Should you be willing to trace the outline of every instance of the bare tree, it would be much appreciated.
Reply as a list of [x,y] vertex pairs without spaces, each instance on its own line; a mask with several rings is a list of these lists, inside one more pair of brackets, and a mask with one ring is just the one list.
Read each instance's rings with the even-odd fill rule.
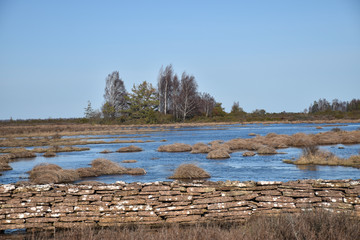
[[168,113],[171,106],[172,88],[174,75],[172,66],[171,64],[167,66],[166,67],[164,71],[163,70],[162,66],[159,73],[158,82],[159,103],[159,109],[162,113],[166,114]]
[[215,106],[216,102],[214,98],[208,93],[201,93],[199,97],[200,97],[199,105],[199,109],[200,113],[205,115],[207,117],[211,116],[213,109]]
[[179,108],[180,100],[180,83],[177,75],[175,73],[173,80],[171,104],[171,111],[175,119],[181,118],[180,117],[180,112]]
[[179,111],[183,120],[184,120],[193,113],[197,106],[198,99],[197,86],[194,76],[190,76],[188,75],[184,72],[182,75],[180,85],[179,102],[177,105]]
[[121,116],[123,110],[127,108],[127,103],[126,99],[127,93],[124,84],[124,82],[120,79],[118,71],[113,72],[107,76],[106,81],[105,92],[104,96],[105,100],[105,104],[108,104],[107,109],[111,108],[111,106],[114,110],[114,114],[113,115],[114,117]]

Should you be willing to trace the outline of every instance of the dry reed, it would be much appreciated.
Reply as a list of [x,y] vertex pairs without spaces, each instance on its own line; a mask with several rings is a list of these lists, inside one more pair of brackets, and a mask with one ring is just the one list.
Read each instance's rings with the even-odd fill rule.
[[192,146],[187,144],[181,143],[173,143],[175,144],[165,145],[159,146],[157,150],[160,152],[190,152],[192,150]]
[[196,179],[209,178],[210,176],[210,174],[201,168],[197,166],[194,164],[182,164],[175,170],[174,174],[170,177],[168,178],[173,179]]

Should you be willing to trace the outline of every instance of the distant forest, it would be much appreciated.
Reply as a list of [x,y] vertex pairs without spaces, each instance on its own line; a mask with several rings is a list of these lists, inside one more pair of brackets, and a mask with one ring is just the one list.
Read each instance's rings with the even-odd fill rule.
[[145,81],[138,85],[133,85],[130,92],[127,91],[123,80],[121,79],[118,71],[114,71],[106,77],[105,82],[104,102],[100,110],[93,110],[90,100],[85,110],[85,116],[84,120],[101,123],[128,123],[132,124],[141,123],[162,123],[190,121],[190,122],[203,121],[263,121],[286,120],[302,120],[323,119],[360,118],[360,99],[354,99],[349,102],[341,101],[335,98],[331,103],[325,99],[320,99],[310,104],[309,108],[300,113],[268,113],[263,109],[257,109],[250,113],[245,112],[238,102],[234,102],[229,113],[225,112],[221,103],[208,93],[200,92],[195,77],[184,72],[179,77],[174,71],[172,65],[165,66],[165,68],[161,67],[157,81],[157,86],[153,86],[152,84]]

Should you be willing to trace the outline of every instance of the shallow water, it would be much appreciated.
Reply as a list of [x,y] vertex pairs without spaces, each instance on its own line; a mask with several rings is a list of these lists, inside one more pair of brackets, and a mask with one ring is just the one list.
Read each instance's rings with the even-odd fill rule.
[[[221,160],[214,160],[206,159],[206,154],[174,153],[157,152],[156,150],[160,145],[176,143],[194,144],[200,142],[207,143],[214,140],[222,140],[226,141],[236,138],[250,138],[249,133],[264,135],[273,132],[279,134],[286,134],[290,135],[298,132],[302,132],[307,134],[328,131],[335,127],[324,124],[252,124],[242,125],[222,125],[224,126],[171,128],[155,132],[137,135],[105,136],[99,140],[110,141],[109,137],[121,137],[121,140],[132,139],[147,141],[151,140],[155,142],[110,144],[91,144],[85,146],[90,147],[90,151],[58,153],[55,158],[43,158],[40,153],[35,159],[21,159],[10,164],[14,170],[2,172],[4,176],[0,176],[0,184],[13,183],[27,178],[26,172],[30,170],[36,165],[42,163],[54,163],[66,169],[88,167],[92,160],[102,157],[117,162],[126,167],[140,167],[146,170],[147,174],[143,176],[131,176],[127,175],[113,176],[103,176],[95,178],[89,178],[83,180],[95,180],[107,183],[114,183],[115,181],[138,182],[166,181],[168,177],[172,175],[174,169],[183,163],[194,163],[209,172],[212,176],[209,180],[214,181],[237,180],[243,181],[250,180],[258,181],[263,180],[274,180],[285,181],[301,179],[350,179],[360,179],[360,169],[347,167],[307,166],[299,167],[295,165],[282,163],[283,159],[297,158],[301,154],[301,150],[296,148],[281,149],[277,151],[287,153],[267,156],[242,157],[242,152],[231,153],[231,159]],[[344,149],[337,149],[341,145],[325,146],[320,147],[330,151],[341,157],[346,157],[360,153],[360,144],[356,145],[346,145]],[[135,145],[143,148],[144,152],[99,154],[102,150],[107,149],[115,151],[121,147]],[[360,123],[346,125],[338,124],[338,128],[349,131],[359,129]],[[136,159],[138,163],[121,163],[122,160]],[[316,129],[317,126],[323,126],[323,129]],[[160,142],[163,138],[168,142]]]

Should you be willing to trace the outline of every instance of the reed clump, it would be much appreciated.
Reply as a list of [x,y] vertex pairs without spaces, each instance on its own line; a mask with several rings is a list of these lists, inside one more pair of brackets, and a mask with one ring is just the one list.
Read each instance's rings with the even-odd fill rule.
[[120,148],[115,152],[139,152],[143,151],[143,149],[137,146],[131,145],[127,147],[124,147]]
[[38,184],[59,183],[65,183],[72,182],[78,180],[79,180],[80,177],[77,171],[73,170],[63,169],[59,166],[54,164],[42,164],[35,166],[29,173],[29,179],[32,184]]
[[99,153],[104,154],[108,154],[113,152],[107,149],[104,150]]
[[124,160],[120,162],[124,163],[135,163],[138,161],[136,160]]
[[55,157],[56,155],[56,153],[51,151],[48,151],[44,153],[43,156],[46,157]]
[[220,148],[219,149],[213,150],[207,154],[206,158],[209,159],[225,159],[230,158],[230,155],[226,149]]
[[260,147],[257,151],[257,154],[262,155],[270,155],[277,154],[277,150],[276,152],[275,148],[268,146],[264,146]]
[[315,165],[338,166],[342,166],[349,167],[360,168],[360,155],[353,155],[346,159],[347,158],[342,158],[338,157],[332,153],[327,151],[321,150],[316,146],[308,146],[303,148],[303,154],[298,159],[294,160],[283,160],[284,163],[287,163],[299,165]]
[[89,177],[95,177],[103,175],[120,175],[124,174],[135,175],[142,175],[147,174],[145,170],[141,168],[127,168],[123,167],[116,163],[107,159],[99,158],[94,160],[91,163],[91,167],[85,168],[80,168],[76,170],[82,178]]
[[160,152],[190,152],[192,150],[192,146],[188,144],[180,143],[173,143],[175,144],[165,145],[159,146],[157,150]]
[[176,169],[173,175],[168,178],[173,179],[200,179],[207,178],[211,177],[210,174],[203,169],[199,167],[194,164],[182,164]]
[[116,163],[106,159],[99,158],[92,161],[91,163],[91,167],[74,169],[64,169],[59,166],[55,164],[42,164],[35,166],[32,170],[28,172],[29,178],[30,183],[35,184],[63,183],[73,182],[81,179],[82,178],[93,177],[97,177],[103,175],[120,175],[124,174],[137,175],[141,175],[146,174],[145,170],[141,168],[127,168],[123,167]]
[[212,150],[211,149],[207,144],[203,143],[197,143],[192,146],[191,154],[192,153],[196,154],[199,153],[208,153]]

